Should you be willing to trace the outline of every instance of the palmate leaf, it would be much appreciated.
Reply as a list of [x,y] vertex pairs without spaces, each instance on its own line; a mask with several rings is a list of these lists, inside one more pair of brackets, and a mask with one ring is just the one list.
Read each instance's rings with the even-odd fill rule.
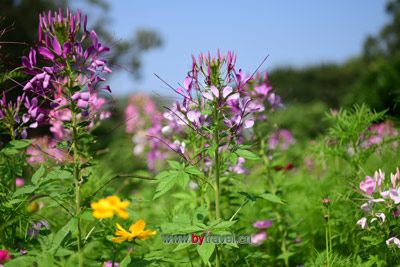
[[165,171],[160,173],[156,176],[157,182],[158,180],[158,185],[156,189],[156,193],[153,198],[153,199],[157,199],[158,198],[162,195],[169,191],[175,184],[177,182],[176,177],[176,171]]
[[166,171],[159,173],[156,177],[156,179],[158,183],[158,185],[156,189],[156,193],[152,199],[156,199],[163,195],[169,191],[177,184],[184,188],[186,187],[189,181],[190,177],[188,173],[186,173],[183,169],[181,170],[174,170]]

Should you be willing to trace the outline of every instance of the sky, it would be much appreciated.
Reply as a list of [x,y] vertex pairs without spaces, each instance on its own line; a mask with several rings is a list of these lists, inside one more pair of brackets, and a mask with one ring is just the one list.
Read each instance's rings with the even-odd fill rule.
[[140,91],[168,96],[172,91],[152,74],[157,74],[174,86],[183,81],[191,63],[191,54],[210,51],[214,53],[218,48],[222,51],[234,50],[238,57],[236,66],[247,72],[253,72],[264,58],[269,57],[261,68],[268,71],[280,66],[289,66],[300,67],[323,62],[341,62],[360,53],[362,48],[363,41],[367,35],[378,33],[380,28],[389,20],[384,11],[386,1],[382,0],[306,0],[302,1],[290,0],[252,0],[244,1],[232,0],[228,1],[216,0],[187,1],[169,0],[117,0],[109,1],[111,9],[107,12],[112,21],[107,21],[111,33],[118,39],[130,39],[137,28],[147,28],[155,30],[162,36],[164,42],[163,47],[149,52],[143,56],[142,80],[136,82],[127,71],[119,71],[110,81],[113,92],[117,95],[125,95]]

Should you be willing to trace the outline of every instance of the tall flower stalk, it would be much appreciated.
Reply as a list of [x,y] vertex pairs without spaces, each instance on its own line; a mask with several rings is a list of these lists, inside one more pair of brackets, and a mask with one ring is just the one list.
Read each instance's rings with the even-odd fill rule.
[[[84,266],[81,221],[82,204],[81,199],[81,187],[83,183],[82,160],[91,156],[82,140],[93,138],[87,133],[95,124],[97,120],[106,118],[110,115],[102,109],[106,100],[99,95],[104,91],[110,91],[109,86],[101,86],[105,80],[104,75],[111,72],[103,55],[110,50],[99,42],[95,31],[87,31],[87,17],[81,15],[79,9],[75,14],[67,10],[65,17],[60,9],[59,12],[50,12],[39,15],[38,47],[30,49],[29,56],[21,58],[24,72],[33,77],[24,84],[24,94],[35,95],[35,101],[31,100],[31,106],[43,106],[46,111],[44,120],[51,125],[50,130],[58,141],[67,141],[72,160],[71,171],[74,178],[75,204],[74,216],[77,221],[77,246],[79,267]],[[44,62],[43,66],[38,64],[37,56],[41,57],[40,62]]]
[[[162,120],[158,120],[148,132],[149,141],[152,155],[164,155],[161,149],[167,148],[178,154],[191,171],[188,173],[197,175],[198,179],[195,184],[199,186],[201,203],[209,206],[209,218],[221,222],[223,218],[221,203],[223,188],[222,177],[227,175],[231,172],[244,173],[243,164],[245,159],[238,154],[243,153],[247,155],[253,154],[245,149],[244,143],[246,131],[250,131],[254,124],[256,119],[260,119],[262,112],[266,109],[268,100],[271,96],[271,89],[262,87],[255,89],[252,84],[253,76],[245,75],[243,71],[235,67],[236,55],[230,51],[223,55],[219,50],[216,55],[206,54],[200,54],[197,58],[192,55],[192,66],[182,85],[172,89],[182,98],[170,107],[167,107]],[[221,265],[221,246],[217,244],[215,263],[217,267]],[[160,183],[156,193],[155,198],[166,192]],[[274,105],[279,102],[276,96],[273,100]],[[231,218],[230,222],[235,218],[237,211]],[[175,164],[171,165],[175,168],[180,168]]]

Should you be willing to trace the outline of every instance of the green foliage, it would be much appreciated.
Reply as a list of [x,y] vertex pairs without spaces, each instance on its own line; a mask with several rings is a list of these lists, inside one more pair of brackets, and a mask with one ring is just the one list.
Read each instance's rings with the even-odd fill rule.
[[325,141],[326,147],[326,151],[342,158],[355,165],[365,162],[372,153],[375,146],[371,146],[371,148],[366,148],[365,143],[368,138],[370,133],[367,130],[373,123],[378,122],[383,118],[385,112],[375,112],[364,105],[358,106],[356,105],[353,109],[349,110],[343,109],[339,110],[337,114],[329,114],[328,118],[333,126],[328,130]]

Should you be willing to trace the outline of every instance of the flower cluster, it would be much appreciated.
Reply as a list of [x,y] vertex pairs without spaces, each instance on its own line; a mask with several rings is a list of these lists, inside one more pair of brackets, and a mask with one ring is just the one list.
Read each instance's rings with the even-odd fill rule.
[[[367,200],[368,201],[364,203],[359,207],[364,211],[365,216],[358,220],[357,223],[363,230],[367,228],[372,224],[383,225],[388,219],[400,217],[400,171],[398,168],[395,173],[390,173],[390,180],[385,179],[385,173],[380,170],[376,171],[373,176],[366,176],[364,180],[360,182],[359,188],[363,193]],[[396,237],[392,237],[387,240],[387,244],[389,245],[393,243],[397,245],[400,243]]]
[[287,150],[295,141],[290,131],[286,129],[279,129],[270,136],[268,140],[268,145],[269,149],[273,150],[277,149],[282,150]]
[[[103,55],[110,50],[100,43],[94,31],[89,32],[86,27],[88,17],[82,16],[79,10],[74,14],[68,10],[65,17],[61,11],[41,14],[39,18],[38,43],[37,48],[31,48],[29,55],[22,58],[23,71],[32,78],[23,86],[23,93],[35,96],[31,101],[26,101],[25,107],[35,110],[39,106],[46,111],[46,119],[51,125],[50,129],[53,133],[55,138],[62,140],[69,135],[64,123],[72,120],[72,109],[78,116],[78,120],[92,122],[96,119],[108,118],[109,113],[102,110],[106,100],[98,95],[105,90],[110,91],[109,87],[101,84],[105,81],[104,74],[112,73]],[[30,112],[30,118],[39,122],[45,118],[36,112]]]
[[[202,135],[212,138],[213,134],[208,131],[208,127],[213,124],[223,121],[224,125],[222,130],[228,133],[227,139],[231,142],[242,139],[242,133],[243,129],[250,128],[254,126],[254,119],[253,114],[264,111],[264,105],[250,97],[250,92],[245,89],[246,85],[253,77],[244,75],[243,70],[236,70],[235,64],[236,60],[236,55],[229,51],[226,55],[222,55],[218,50],[217,56],[212,58],[209,52],[208,55],[200,54],[198,58],[192,57],[192,68],[188,75],[184,81],[183,87],[176,88],[175,91],[183,97],[181,101],[177,101],[175,105],[170,109],[170,116],[175,119],[178,123],[186,125]],[[209,110],[215,110],[219,111],[210,114],[206,112]]]
[[[386,139],[396,137],[400,134],[398,132],[391,121],[385,121],[383,122],[371,125],[368,130],[368,137],[363,142],[362,146],[366,148],[370,147],[374,145],[380,144]],[[398,146],[398,142],[394,141],[392,144],[394,148]]]
[[[156,161],[165,159],[168,155],[168,150],[176,153],[186,160],[202,160],[206,169],[211,167],[212,162],[208,159],[187,147],[187,139],[191,132],[205,140],[212,140],[217,135],[221,135],[220,143],[226,144],[218,148],[222,151],[227,150],[230,145],[244,143],[244,130],[252,128],[255,123],[255,119],[266,118],[261,114],[268,109],[272,110],[281,106],[280,99],[273,91],[266,74],[257,74],[253,77],[244,74],[242,70],[237,70],[235,66],[237,56],[229,50],[225,56],[218,51],[217,56],[211,57],[210,53],[200,55],[196,58],[192,55],[192,66],[182,85],[173,90],[182,97],[164,112],[162,117],[157,114],[152,117],[152,126],[146,132],[149,142],[148,164],[150,169],[154,169]],[[239,157],[235,165],[228,169],[237,173],[245,173],[243,166],[245,160]],[[135,135],[134,142],[139,144],[146,139],[143,132]],[[128,105],[126,111],[130,116],[141,113],[135,108]],[[143,151],[142,146],[136,145],[138,152]],[[127,122],[127,130],[132,130],[132,126]],[[210,146],[211,142],[204,144],[205,148]],[[135,126],[141,124],[135,122]]]

